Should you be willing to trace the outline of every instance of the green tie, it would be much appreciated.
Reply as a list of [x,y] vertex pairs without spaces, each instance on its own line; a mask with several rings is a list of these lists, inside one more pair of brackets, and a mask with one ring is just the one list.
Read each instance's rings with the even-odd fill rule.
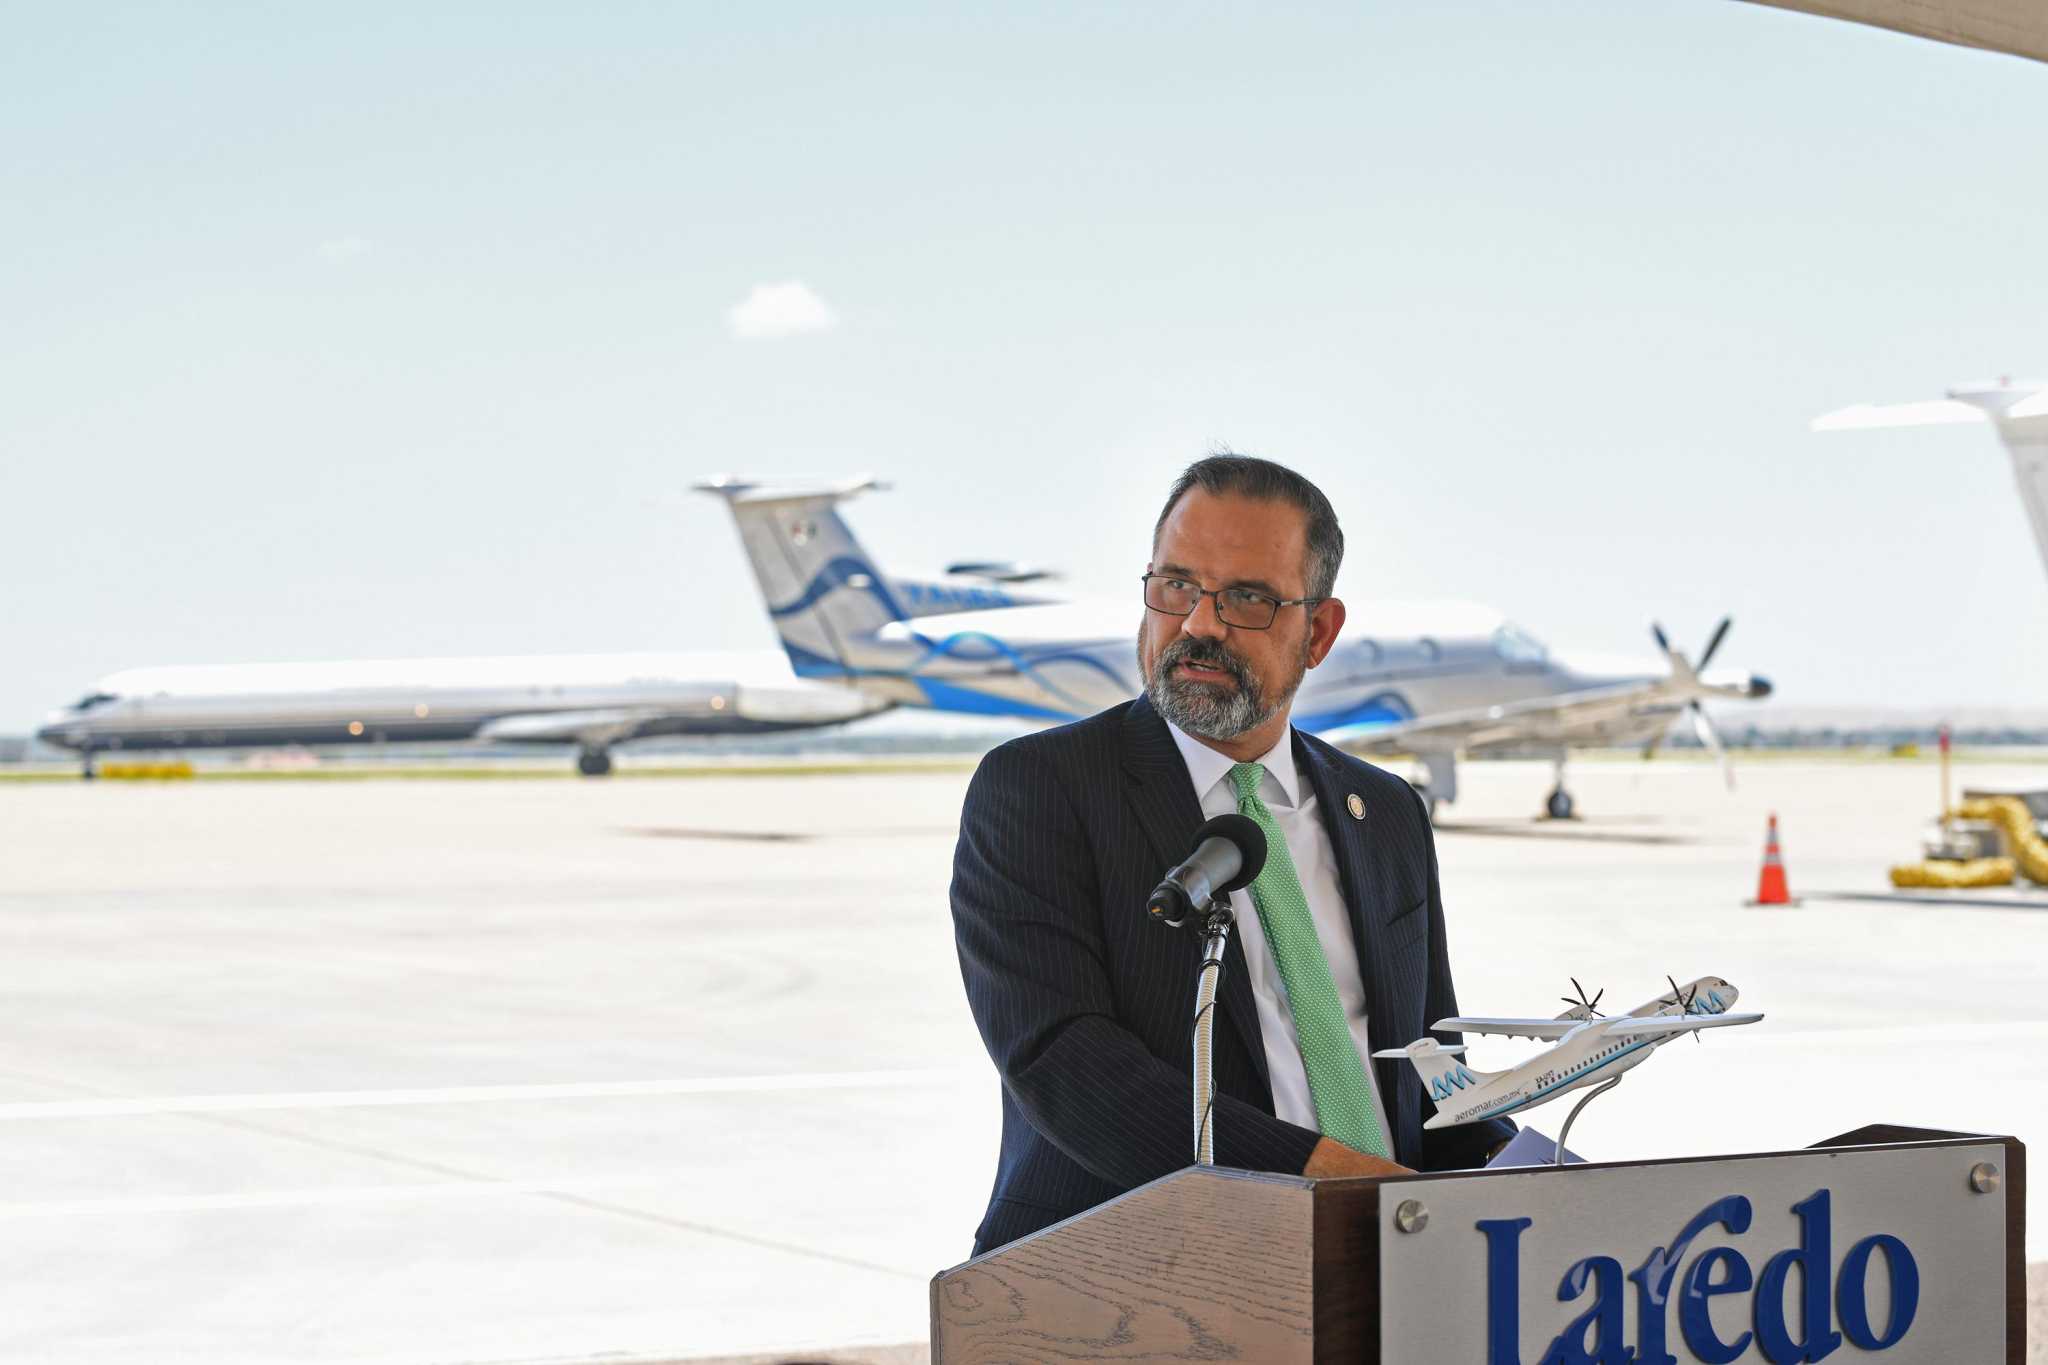
[[1282,831],[1257,792],[1266,770],[1260,763],[1239,763],[1230,772],[1242,813],[1260,826],[1267,838],[1267,862],[1249,889],[1284,986],[1321,1132],[1359,1151],[1391,1159],[1373,1096]]

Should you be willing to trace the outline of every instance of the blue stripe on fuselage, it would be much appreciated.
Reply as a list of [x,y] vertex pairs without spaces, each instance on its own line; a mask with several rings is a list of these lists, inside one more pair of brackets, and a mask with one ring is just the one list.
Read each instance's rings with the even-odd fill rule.
[[[839,556],[827,561],[799,596],[782,605],[768,604],[770,617],[779,618],[799,614],[811,608],[833,589],[843,586],[854,586],[874,597],[892,621],[906,620],[906,614],[888,590],[879,574],[867,563],[851,556]],[[857,577],[867,581],[857,586],[850,581]]]
[[1513,1112],[1536,1102],[1543,1096],[1583,1080],[1638,1050],[1669,1039],[1644,1039],[1621,1049],[1611,1056],[1578,1068],[1548,1085],[1540,1088],[1527,1097],[1520,1097],[1460,1121],[1469,1122]]
[[930,678],[916,677],[912,679],[924,693],[929,704],[936,709],[973,714],[1068,721],[1080,718],[1074,713],[1059,711],[1008,698],[979,692]]
[[1374,694],[1362,701],[1335,710],[1294,717],[1293,723],[1299,728],[1317,732],[1346,726],[1399,724],[1414,719],[1415,713],[1405,698],[1398,693],[1389,691]]

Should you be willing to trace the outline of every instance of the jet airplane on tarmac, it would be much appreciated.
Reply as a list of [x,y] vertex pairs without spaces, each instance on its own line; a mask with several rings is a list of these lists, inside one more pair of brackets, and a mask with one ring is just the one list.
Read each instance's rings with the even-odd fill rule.
[[[610,772],[614,745],[655,736],[750,734],[840,725],[891,709],[895,701],[836,681],[800,678],[782,653],[764,651],[386,660],[140,668],[105,676],[77,703],[49,715],[37,738],[80,753],[89,777],[97,754],[120,751],[460,741],[578,747],[578,770],[591,777]],[[936,580],[869,578],[908,617],[1038,600],[1018,595],[1018,585],[1043,576],[1008,564],[963,564]]]
[[612,745],[650,736],[757,733],[841,723],[889,709],[859,692],[803,681],[775,654],[648,654],[389,660],[140,668],[109,675],[75,704],[50,715],[37,738],[79,752],[89,777],[96,755],[118,751],[464,741],[579,747],[578,770],[592,776],[610,772]]

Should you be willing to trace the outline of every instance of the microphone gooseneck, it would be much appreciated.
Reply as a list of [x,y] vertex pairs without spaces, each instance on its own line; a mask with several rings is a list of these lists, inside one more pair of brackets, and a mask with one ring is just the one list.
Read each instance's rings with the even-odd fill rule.
[[1169,872],[1147,900],[1148,916],[1173,928],[1196,916],[1203,937],[1202,958],[1197,977],[1195,1007],[1191,1028],[1193,1150],[1195,1165],[1214,1165],[1215,1078],[1213,1060],[1213,1030],[1227,942],[1235,917],[1226,899],[1230,893],[1249,885],[1261,871],[1268,853],[1267,837],[1256,821],[1233,812],[1209,820],[1196,831],[1192,854]]

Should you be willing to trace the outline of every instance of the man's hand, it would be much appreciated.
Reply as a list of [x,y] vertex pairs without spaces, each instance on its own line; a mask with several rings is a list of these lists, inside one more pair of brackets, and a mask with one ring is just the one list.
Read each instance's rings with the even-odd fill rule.
[[1315,1147],[1302,1171],[1303,1175],[1312,1178],[1369,1176],[1381,1177],[1414,1173],[1410,1169],[1389,1160],[1363,1153],[1326,1136]]

